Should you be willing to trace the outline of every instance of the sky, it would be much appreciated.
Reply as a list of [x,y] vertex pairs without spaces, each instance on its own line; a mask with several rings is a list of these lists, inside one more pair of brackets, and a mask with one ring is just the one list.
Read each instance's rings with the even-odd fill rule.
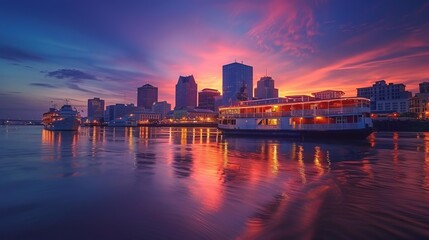
[[254,83],[266,74],[274,79],[280,96],[306,94],[327,89],[344,91],[347,96],[356,96],[356,88],[370,86],[377,80],[385,79],[389,83],[405,83],[408,91],[417,92],[419,83],[429,80],[429,1],[378,0],[220,0],[212,1],[206,0],[92,1],[82,0],[62,1],[0,0],[0,119],[40,119],[42,114],[54,103],[60,106],[67,100],[86,114],[87,99],[99,97],[105,100],[107,105],[118,103],[136,103],[137,88],[148,83],[159,88],[159,101],[167,100],[174,107],[175,84],[180,76],[194,75],[199,91],[207,87],[222,90],[222,65],[237,61],[254,67]]

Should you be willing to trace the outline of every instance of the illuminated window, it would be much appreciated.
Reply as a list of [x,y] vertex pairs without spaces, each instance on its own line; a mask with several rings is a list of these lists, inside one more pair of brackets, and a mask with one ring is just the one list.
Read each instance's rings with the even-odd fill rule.
[[278,125],[278,121],[279,123],[278,119],[268,119],[268,125]]

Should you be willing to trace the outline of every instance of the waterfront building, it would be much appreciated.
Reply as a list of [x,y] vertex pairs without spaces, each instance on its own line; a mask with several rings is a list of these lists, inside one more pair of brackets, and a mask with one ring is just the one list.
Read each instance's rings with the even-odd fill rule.
[[424,82],[419,84],[419,93],[416,93],[414,97],[412,97],[409,101],[409,112],[414,113],[415,117],[419,118],[420,119],[429,119],[429,82]]
[[317,99],[323,100],[326,99],[332,99],[341,98],[345,93],[343,91],[329,90],[324,90],[326,91],[322,91],[313,93],[311,94]]
[[222,66],[222,81],[223,103],[225,105],[230,105],[238,102],[237,96],[240,94],[240,89],[244,88],[242,99],[244,97],[248,99],[253,99],[253,67],[251,66],[245,65],[241,63],[234,62],[234,63],[229,64]]
[[114,116],[115,105],[108,105],[110,106],[106,106],[106,110],[104,112],[104,120],[105,122],[109,122],[115,119]]
[[219,107],[223,105],[223,96],[221,95],[217,96],[214,97],[215,105],[215,111],[218,111]]
[[405,90],[406,86],[402,83],[398,84],[394,84],[392,83],[386,84],[385,80],[381,80],[376,82],[371,87],[357,88],[357,96],[367,98],[371,100],[371,112],[376,113],[392,113],[396,112],[399,113],[403,113],[408,112],[409,108],[408,102],[412,95],[411,92]]
[[94,98],[92,99],[88,99],[87,114],[88,112],[88,120],[92,123],[101,123],[104,117],[104,107],[105,101],[99,98]]
[[257,82],[257,86],[254,90],[255,94],[255,98],[260,99],[273,98],[277,98],[278,96],[278,88],[277,90],[274,86],[274,80],[270,77],[268,76],[264,76],[266,77],[261,77],[259,81]]
[[138,88],[137,95],[137,106],[141,109],[152,109],[152,105],[156,102],[158,101],[158,88],[153,86],[149,84],[146,84],[141,87]]
[[419,86],[419,93],[429,93],[429,82],[422,82],[424,83],[420,83]]
[[152,111],[160,115],[160,119],[164,119],[169,111],[171,111],[171,104],[166,101],[162,101],[160,102],[156,102],[152,107]]
[[211,110],[207,109],[192,109],[188,111],[188,116],[190,119],[194,119],[198,121],[209,122],[216,122],[217,120],[217,113]]
[[133,104],[132,103],[130,104],[115,104],[114,107],[114,119],[118,119],[124,117],[124,116],[132,114],[136,112],[137,111],[137,107]]
[[167,118],[172,119],[177,121],[188,122],[216,122],[218,113],[208,109],[197,109],[189,107],[185,107],[187,108],[182,108],[177,110],[171,111],[167,114]]
[[218,96],[220,96],[220,92],[218,90],[214,89],[205,88],[200,92],[198,94],[198,108],[201,109],[208,109],[214,111],[215,109],[215,98]]
[[137,124],[142,124],[155,123],[160,121],[161,119],[161,114],[153,112],[154,111],[148,110],[138,110],[129,116],[137,122]]
[[195,108],[197,105],[197,85],[193,76],[194,75],[189,75],[191,76],[180,76],[176,85],[176,97],[175,95],[176,104],[175,109],[179,109],[189,107]]

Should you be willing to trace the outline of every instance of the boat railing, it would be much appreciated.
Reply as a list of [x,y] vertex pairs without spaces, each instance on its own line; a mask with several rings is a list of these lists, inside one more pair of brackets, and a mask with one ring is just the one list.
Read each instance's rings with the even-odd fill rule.
[[354,114],[359,115],[365,112],[369,112],[371,109],[364,107],[360,108],[346,108],[324,109],[317,109],[299,110],[295,110],[284,112],[275,112],[253,113],[229,114],[222,114],[222,116],[233,118],[253,118],[276,117],[306,117],[325,116],[346,115]]
[[363,124],[361,123],[336,123],[334,124],[298,124],[294,125],[293,129],[304,130],[336,130],[355,129],[359,129],[363,127]]

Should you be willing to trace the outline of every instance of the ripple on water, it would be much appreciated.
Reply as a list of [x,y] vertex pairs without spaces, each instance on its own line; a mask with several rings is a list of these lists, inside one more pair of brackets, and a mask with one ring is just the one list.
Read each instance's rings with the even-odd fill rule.
[[98,239],[112,238],[118,239],[290,239],[429,239],[429,134],[393,133],[376,133],[366,141],[305,141],[289,139],[237,138],[220,136],[216,129],[196,128],[124,128],[83,128],[77,133],[62,134],[44,131],[37,127],[17,127],[9,129],[0,128],[0,192],[0,238],[6,239],[18,236],[23,239],[58,239],[60,235],[73,239],[89,238]]

